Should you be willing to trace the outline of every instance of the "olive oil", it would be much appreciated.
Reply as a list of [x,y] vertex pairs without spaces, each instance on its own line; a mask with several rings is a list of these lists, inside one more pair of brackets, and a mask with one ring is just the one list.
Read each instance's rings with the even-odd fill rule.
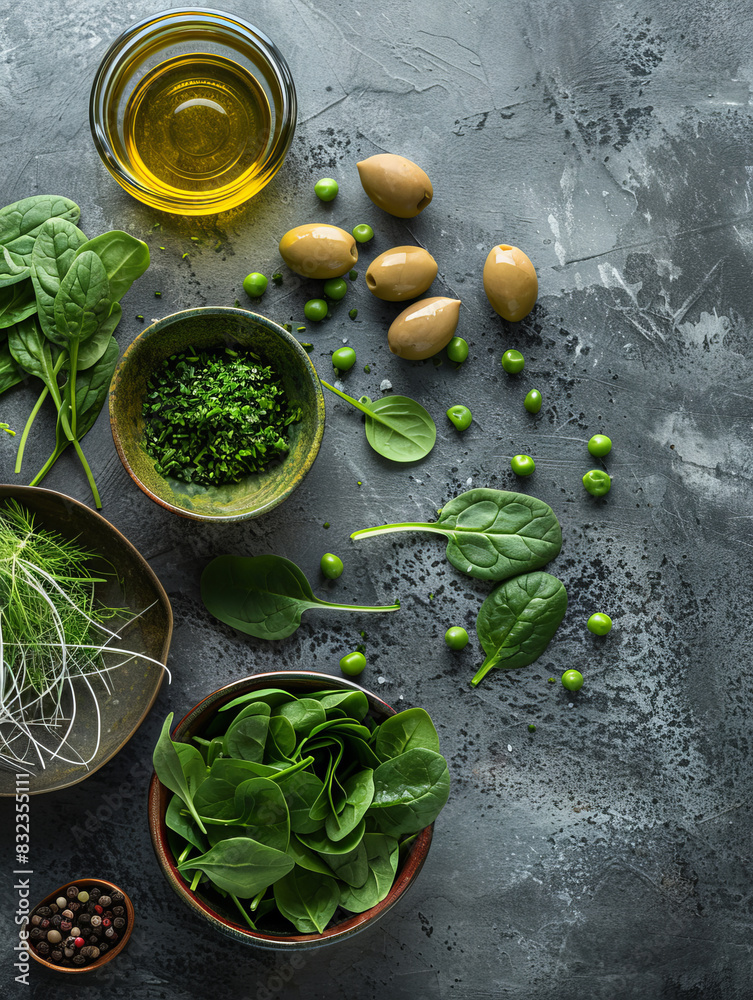
[[148,72],[131,94],[124,112],[124,139],[134,175],[148,188],[161,189],[167,195],[222,193],[223,189],[235,190],[239,184],[247,184],[263,164],[271,129],[272,119],[267,96],[253,75],[239,64],[223,56],[205,53],[195,53],[167,59]]

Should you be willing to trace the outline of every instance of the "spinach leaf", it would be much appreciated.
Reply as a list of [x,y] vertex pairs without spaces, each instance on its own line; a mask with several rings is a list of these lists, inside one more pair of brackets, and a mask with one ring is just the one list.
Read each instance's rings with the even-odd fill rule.
[[332,876],[332,870],[314,851],[303,845],[296,836],[292,836],[289,843],[288,852],[298,866],[307,870],[328,876]]
[[318,700],[328,715],[334,707],[342,710],[347,715],[359,722],[367,715],[369,706],[368,699],[362,691],[355,690],[351,691],[333,690],[332,691],[314,692],[309,695],[310,699]]
[[363,837],[366,828],[365,819],[361,821],[344,839],[334,842],[327,836],[325,831],[321,830],[306,834],[301,833],[297,835],[303,844],[326,858],[331,855],[338,855],[347,854],[354,850]]
[[398,843],[395,838],[379,834],[368,833],[364,835],[363,843],[369,867],[369,873],[365,882],[361,887],[346,886],[341,888],[340,905],[350,912],[364,912],[385,898],[388,894],[393,883],[397,868],[399,853]]
[[[9,342],[0,343],[0,394],[10,388],[24,380],[24,373],[11,352]],[[11,332],[16,329],[16,327],[12,327]]]
[[179,795],[174,794],[167,807],[165,819],[166,825],[185,840],[203,853],[208,847],[202,837],[194,820],[189,816],[184,816],[185,804]]
[[78,221],[80,214],[79,206],[71,200],[55,195],[36,195],[8,205],[0,210],[0,245],[7,245],[23,236],[36,236],[39,229],[48,219],[60,218],[74,223]]
[[153,754],[153,765],[158,778],[168,789],[179,795],[188,808],[201,832],[206,834],[206,829],[193,804],[194,795],[206,778],[206,767],[199,751],[189,744],[175,743],[170,739],[170,728],[174,713],[170,713],[166,718]]
[[301,934],[319,933],[323,932],[337,908],[340,896],[340,890],[334,878],[316,873],[300,868],[296,868],[274,884],[274,896],[280,913],[292,923]]
[[270,777],[279,773],[275,768],[251,761],[219,756],[212,764],[210,770],[211,776],[228,782],[234,786],[253,777]]
[[4,288],[0,287],[0,329],[6,329],[34,314],[38,310],[32,282],[27,280],[13,284]]
[[308,609],[329,608],[338,610],[372,612],[399,610],[399,604],[380,607],[370,607],[336,604],[323,601],[315,597],[305,576],[296,564],[282,557],[271,555],[249,557],[227,555],[215,557],[201,575],[201,598],[209,612],[224,623],[253,636],[270,640],[286,638],[300,626],[302,613]]
[[122,316],[122,310],[120,304],[114,301],[109,315],[103,320],[93,335],[89,338],[79,347],[78,362],[78,372],[88,369],[97,363],[114,340],[113,334]]
[[43,332],[51,338],[55,339],[55,299],[60,289],[62,282],[72,263],[77,249],[88,240],[86,235],[72,223],[60,218],[54,218],[48,220],[41,226],[35,239],[31,257],[31,278],[38,308],[39,321]]
[[247,780],[238,785],[235,790],[235,809],[239,825],[246,826],[246,835],[259,842],[282,851],[287,851],[290,837],[290,819],[285,797],[277,784],[265,777],[256,777]]
[[18,283],[23,282],[31,276],[31,270],[29,266],[20,255],[12,252],[10,248],[3,245],[0,249],[0,288],[10,287]]
[[302,698],[296,701],[284,704],[275,710],[275,714],[283,717],[289,721],[296,733],[302,736],[306,736],[317,726],[326,721],[326,712],[322,704],[317,700],[309,698]]
[[437,752],[440,750],[438,734],[430,717],[426,711],[420,708],[411,708],[388,718],[377,729],[374,747],[376,753],[383,761],[397,756],[410,749],[421,747]]
[[424,458],[433,449],[436,439],[436,426],[430,414],[416,400],[403,396],[387,396],[367,404],[363,404],[321,379],[322,385],[365,414],[365,431],[368,442],[377,453],[395,462],[412,462]]
[[543,566],[560,552],[562,543],[561,527],[552,509],[545,503],[531,496],[511,492],[479,488],[463,493],[444,506],[437,521],[432,523],[408,522],[362,529],[351,534],[352,539],[382,534],[412,530],[424,531],[442,535],[448,539],[446,555],[451,564],[464,573],[481,580],[499,580]]
[[235,794],[236,786],[231,782],[210,774],[197,789],[194,798],[194,806],[197,812],[205,822],[236,823],[238,819],[235,804]]
[[285,853],[246,837],[222,840],[199,857],[187,859],[177,867],[180,872],[199,869],[209,876],[215,885],[227,892],[240,898],[250,898],[256,896],[260,891],[283,877],[294,868],[294,860]]
[[120,230],[114,230],[105,233],[86,242],[78,249],[76,257],[88,251],[95,253],[104,265],[112,297],[115,301],[120,300],[136,279],[142,275],[149,266],[150,256],[147,244]]
[[347,778],[342,786],[345,798],[342,808],[326,817],[325,828],[328,835],[332,841],[340,841],[352,831],[361,821],[372,802],[375,788],[372,769],[364,768]]
[[329,855],[326,859],[326,865],[330,869],[329,874],[333,874],[340,880],[353,887],[360,887],[364,885],[369,875],[369,865],[363,839],[352,852],[344,855]]
[[315,820],[310,817],[310,809],[324,789],[323,783],[313,772],[302,770],[280,779],[279,786],[285,798],[289,810],[291,830],[296,833],[312,833],[322,828],[324,820]]
[[270,762],[286,764],[293,762],[291,757],[296,748],[296,734],[290,721],[282,716],[275,716],[270,718],[269,725],[269,737],[273,742],[272,747],[267,746],[267,757]]
[[374,798],[368,814],[375,818],[382,832],[395,837],[413,833],[432,823],[446,802],[449,795],[450,778],[447,763],[442,754],[423,748],[415,748],[382,763],[374,773]]
[[96,254],[88,251],[75,258],[62,280],[54,301],[54,329],[47,331],[47,336],[61,347],[68,348],[71,355],[71,368],[75,371],[74,350],[94,333],[102,321],[109,313],[113,300],[111,296],[105,268]]
[[535,661],[547,647],[567,609],[567,594],[562,581],[542,571],[518,576],[495,589],[483,603],[477,618],[477,635],[487,657],[471,682],[475,687],[492,668],[513,669],[525,666]]
[[231,726],[225,737],[225,753],[229,756],[235,757],[261,764],[264,758],[264,752],[269,726],[269,714],[258,714],[245,717]]

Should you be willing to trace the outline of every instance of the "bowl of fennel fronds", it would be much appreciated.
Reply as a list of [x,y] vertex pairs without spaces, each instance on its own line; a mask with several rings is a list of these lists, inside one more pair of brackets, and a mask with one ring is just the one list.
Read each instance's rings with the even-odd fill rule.
[[172,633],[172,613],[167,595],[148,564],[130,542],[101,516],[81,503],[56,492],[40,488],[0,485],[0,796],[15,795],[18,773],[28,774],[28,791],[32,794],[56,790],[78,783],[111,759],[133,735],[153,705],[162,682]]

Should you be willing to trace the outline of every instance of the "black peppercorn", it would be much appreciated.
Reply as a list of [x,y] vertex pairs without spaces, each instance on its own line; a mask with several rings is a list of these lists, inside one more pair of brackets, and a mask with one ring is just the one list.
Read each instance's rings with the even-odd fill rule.
[[98,902],[104,909],[110,906],[112,902],[110,895],[100,895]]
[[112,903],[119,905],[123,903],[125,898],[122,892],[116,890],[111,893],[111,897]]
[[118,931],[123,929],[126,925],[126,920],[122,916],[118,916],[113,919],[112,926]]
[[66,896],[70,899],[74,899],[78,896],[79,890],[77,886],[69,886],[66,891]]
[[84,957],[88,959],[93,960],[97,959],[100,955],[100,949],[95,946],[89,945],[81,948],[81,953]]
[[62,922],[62,917],[59,913],[55,913],[50,919],[50,922],[53,927],[59,928]]
[[73,900],[69,905],[69,910],[75,914],[82,907],[82,903],[77,900]]
[[108,927],[105,931],[105,937],[112,943],[118,940],[119,936],[113,927]]
[[102,893],[101,889],[95,886],[89,890],[89,900],[95,902],[96,902]]
[[59,912],[59,908],[60,909],[56,903],[52,903],[48,906],[50,910],[53,915]]
[[99,945],[100,954],[102,954],[108,950],[109,950],[110,944],[109,945],[107,941],[102,941]]
[[38,915],[44,918],[50,917],[52,914],[52,910],[47,906],[40,906],[35,911]]
[[88,912],[84,911],[79,913],[77,917],[78,923],[80,927],[88,926],[90,924],[91,916]]
[[45,941],[40,941],[36,948],[38,953],[43,956],[47,956],[50,951],[50,945]]
[[32,942],[38,940],[43,937],[44,931],[39,927],[34,926],[29,933],[29,938]]
[[60,962],[63,957],[63,952],[59,948],[53,950],[50,954],[51,960],[55,962]]
[[100,943],[100,935],[93,933],[87,938],[87,945],[94,946]]
[[72,964],[76,966],[83,966],[86,962],[86,958],[81,954],[77,952],[72,959]]
[[125,907],[121,905],[116,905],[112,907],[112,912],[114,917],[123,917],[125,913]]
[[64,958],[71,959],[75,954],[75,947],[66,947],[64,950]]
[[95,908],[97,904],[91,899],[86,906],[86,910],[90,915],[96,912]]

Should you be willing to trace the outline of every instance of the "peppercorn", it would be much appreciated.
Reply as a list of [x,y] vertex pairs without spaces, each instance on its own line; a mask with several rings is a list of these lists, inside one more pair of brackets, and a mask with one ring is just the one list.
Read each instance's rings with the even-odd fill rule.
[[96,905],[94,901],[90,900],[86,905],[86,910],[89,914],[93,914],[95,911],[95,905]]
[[100,949],[95,946],[86,946],[81,950],[80,954],[89,959],[94,960],[99,957],[100,953]]
[[94,905],[94,912],[99,915],[101,915],[104,911],[104,907],[98,903]]
[[105,937],[112,943],[118,940],[119,936],[116,931],[112,927],[108,927],[105,931]]
[[91,918],[91,926],[94,928],[98,928],[102,923],[102,917],[97,914],[93,914]]
[[95,902],[97,901],[100,895],[102,895],[102,890],[95,886],[90,889],[88,896],[89,900]]
[[112,923],[111,919],[105,916],[102,920],[102,926],[106,929],[110,927]]
[[80,903],[84,903],[88,902],[89,898],[89,893],[85,890],[81,890],[78,894],[78,900]]
[[53,915],[59,912],[60,907],[55,903],[51,903],[49,906],[50,911]]
[[85,942],[84,938],[80,936],[79,936],[75,939],[74,943],[76,948],[80,948],[84,946]]
[[51,960],[55,962],[59,962],[63,959],[63,954],[62,950],[58,948],[53,950],[50,955]]
[[50,919],[50,921],[53,927],[59,928],[63,918],[59,913],[55,913]]
[[125,908],[120,905],[116,905],[112,907],[112,912],[114,917],[123,917],[125,913]]
[[74,899],[79,896],[79,891],[77,886],[69,886],[66,891],[66,896],[70,899]]
[[99,944],[100,938],[99,934],[92,933],[89,937],[87,941],[87,945],[94,946]]
[[112,901],[110,895],[101,895],[98,900],[98,903],[105,909],[110,906]]
[[37,927],[41,922],[42,918],[37,914],[33,915],[30,922],[33,927]]
[[63,919],[67,919],[69,920],[73,919],[73,911],[67,908],[62,911],[61,915]]
[[30,940],[34,941],[39,939],[43,937],[44,933],[40,927],[35,926],[30,930],[29,935]]
[[74,956],[72,960],[72,964],[77,966],[81,966],[85,965],[86,961],[85,957],[79,952]]
[[69,903],[68,909],[75,913],[80,909],[82,904],[79,902],[74,900]]
[[50,946],[46,941],[42,941],[35,947],[38,953],[44,956],[48,955],[50,951]]
[[60,927],[60,931],[65,933],[69,932],[72,928],[72,921],[65,919],[61,921]]
[[99,948],[100,954],[102,954],[109,950],[110,944],[106,941],[104,941],[99,944]]
[[43,929],[45,930],[51,926],[51,919],[47,918],[43,918],[39,926]]
[[75,949],[67,946],[64,950],[64,956],[69,959],[75,955]]
[[55,929],[50,929],[47,934],[47,940],[52,944],[56,944],[61,942],[62,938],[61,932]]
[[113,920],[112,926],[117,930],[122,930],[126,925],[126,920],[121,916],[116,916]]
[[60,910],[65,909],[68,905],[68,898],[61,896],[54,901]]
[[118,890],[116,890],[111,893],[111,899],[113,903],[120,905],[123,903],[125,898],[123,893]]
[[43,918],[49,918],[52,914],[52,910],[47,906],[41,906],[37,908],[36,912],[39,916]]

